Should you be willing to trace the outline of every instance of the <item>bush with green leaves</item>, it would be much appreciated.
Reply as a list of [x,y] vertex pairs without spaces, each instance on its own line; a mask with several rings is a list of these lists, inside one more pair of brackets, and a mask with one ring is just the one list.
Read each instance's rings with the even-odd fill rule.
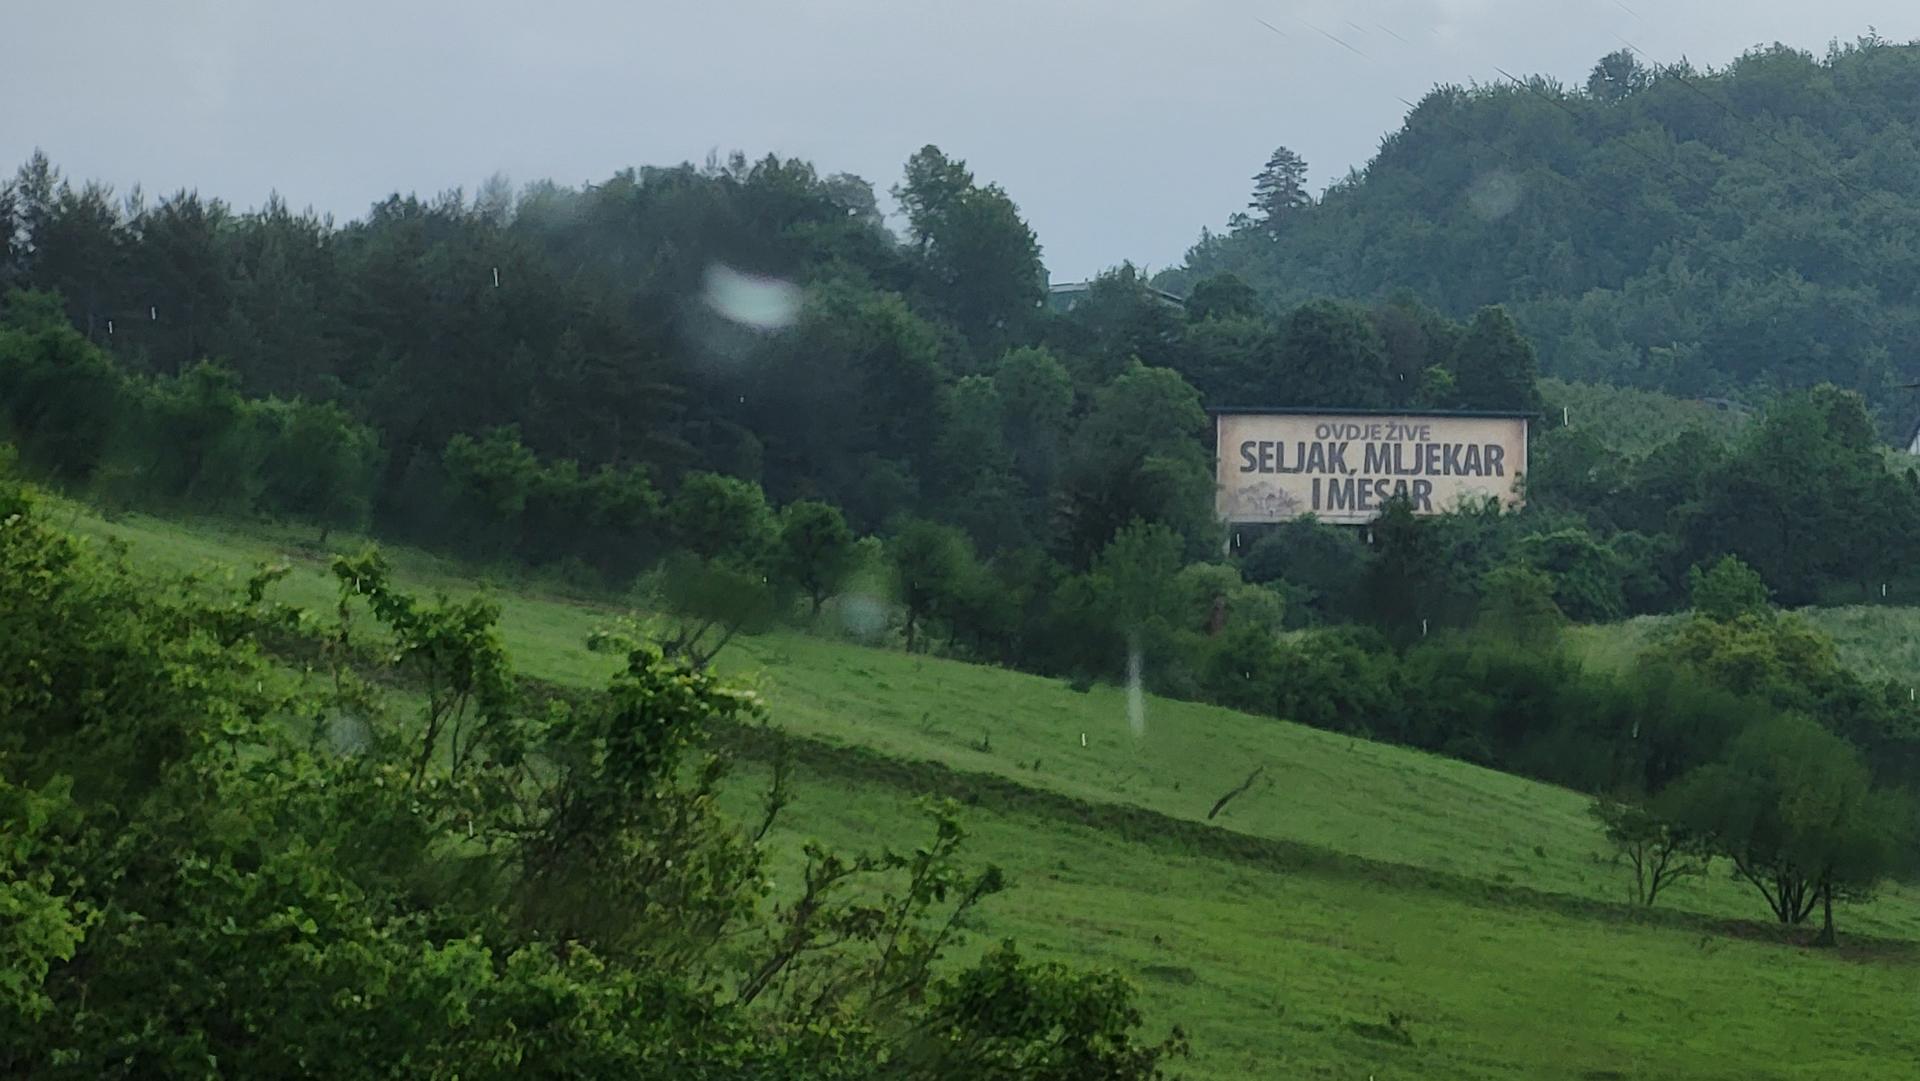
[[777,891],[767,877],[768,830],[786,801],[786,770],[776,760],[763,814],[743,825],[720,811],[715,797],[732,761],[713,737],[761,721],[758,699],[646,646],[611,641],[626,661],[604,692],[561,699],[539,697],[513,676],[486,600],[425,600],[398,589],[377,553],[336,560],[340,613],[327,618],[270,600],[281,567],[263,570],[236,597],[158,585],[55,530],[20,486],[0,480],[0,738],[0,1073],[19,1076],[656,1077],[839,1079],[1152,1078],[1183,1040],[1141,1041],[1132,987],[1116,978],[1028,960],[1007,944],[966,965],[949,960],[967,913],[1006,886],[997,868],[967,868],[956,807],[930,806],[932,839],[850,856],[809,846],[799,890]]
[[1478,587],[1479,604],[1474,625],[1480,630],[1520,643],[1548,646],[1567,622],[1567,617],[1555,600],[1553,579],[1545,572],[1528,566],[1506,565],[1483,574]]
[[886,540],[886,554],[891,567],[897,597],[904,611],[905,647],[911,652],[928,619],[949,615],[966,597],[969,589],[978,579],[979,569],[971,544],[960,530],[924,519],[907,519],[897,523],[892,536]]
[[1284,583],[1284,590],[1290,601],[1290,621],[1301,626],[1309,613],[1313,622],[1334,622],[1345,618],[1358,607],[1356,601],[1369,552],[1354,529],[1324,524],[1310,518],[1303,518],[1266,529],[1248,548],[1240,561],[1241,571],[1249,581],[1266,584]]
[[19,452],[21,466],[64,483],[84,484],[92,480],[116,437],[132,418],[135,391],[119,368],[68,325],[39,317],[44,297],[15,293],[6,298],[7,321],[0,323],[0,426]]
[[1727,555],[1704,570],[1697,564],[1688,571],[1688,588],[1693,611],[1698,615],[1720,622],[1729,622],[1748,615],[1764,616],[1771,611],[1768,589],[1758,574],[1735,556]]
[[258,512],[307,520],[325,527],[365,525],[375,494],[382,454],[376,434],[335,405],[244,397],[236,374],[215,364],[197,363],[172,376],[141,378],[123,371],[112,358],[73,330],[44,316],[45,297],[16,293],[7,300],[7,320],[0,324],[0,431],[20,447],[22,466],[37,475],[80,489],[90,489],[113,504],[234,513]]

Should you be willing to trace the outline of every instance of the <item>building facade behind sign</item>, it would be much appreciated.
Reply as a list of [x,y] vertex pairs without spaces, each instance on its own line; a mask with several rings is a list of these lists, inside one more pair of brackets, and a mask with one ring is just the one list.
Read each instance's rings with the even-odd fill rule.
[[1528,467],[1528,417],[1520,414],[1418,414],[1221,411],[1216,413],[1218,514],[1226,521],[1246,524],[1283,522],[1310,514],[1328,523],[1357,524],[1373,521],[1389,498],[1405,494],[1418,514],[1438,514],[1457,508],[1464,500],[1496,496],[1509,508],[1521,505],[1520,481]]

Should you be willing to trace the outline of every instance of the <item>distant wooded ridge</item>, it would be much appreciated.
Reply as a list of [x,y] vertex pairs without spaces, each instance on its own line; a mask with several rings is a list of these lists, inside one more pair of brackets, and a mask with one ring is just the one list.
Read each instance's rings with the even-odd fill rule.
[[1537,348],[1546,375],[1666,390],[1682,396],[1753,399],[1826,381],[1867,394],[1884,438],[1905,444],[1917,409],[1906,384],[1920,377],[1920,203],[1920,48],[1869,36],[1818,57],[1778,45],[1749,52],[1720,68],[1657,64],[1628,49],[1602,58],[1583,87],[1537,76],[1473,87],[1441,86],[1421,100],[1368,164],[1315,197],[1304,190],[1305,163],[1283,148],[1258,176],[1253,206],[1195,244],[1182,266],[1160,274],[1155,284],[1182,291],[1213,274],[1232,271],[1275,309],[1322,296],[1373,298],[1404,292],[1457,317],[1494,303],[1505,305]]

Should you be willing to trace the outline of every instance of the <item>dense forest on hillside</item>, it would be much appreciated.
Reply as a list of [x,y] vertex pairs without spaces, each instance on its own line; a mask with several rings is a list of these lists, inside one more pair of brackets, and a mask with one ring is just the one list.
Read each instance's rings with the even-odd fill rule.
[[[1666,398],[1540,388],[1534,348],[1499,305],[1452,318],[1403,289],[1366,303],[1318,298],[1278,311],[1232,272],[1195,280],[1183,304],[1169,303],[1126,264],[1095,281],[1066,312],[1045,304],[1039,244],[1009,194],[933,146],[912,157],[891,193],[906,214],[905,236],[888,229],[867,181],[772,157],[629,170],[584,189],[488,181],[475,196],[391,197],[348,224],[293,212],[277,199],[247,213],[185,191],[156,200],[67,179],[38,155],[1,188],[0,429],[30,473],[108,502],[296,518],[429,544],[479,559],[560,566],[620,588],[673,553],[797,587],[817,605],[833,592],[819,565],[862,533],[887,537],[907,591],[909,636],[927,614],[981,656],[1049,671],[1108,672],[1117,654],[1090,586],[1123,539],[1147,537],[1174,567],[1218,554],[1230,537],[1213,518],[1206,405],[1529,410],[1538,414],[1526,514],[1449,516],[1436,524],[1418,600],[1368,606],[1353,585],[1379,554],[1321,526],[1235,532],[1241,559],[1221,573],[1269,586],[1294,624],[1372,618],[1394,636],[1420,621],[1466,622],[1484,595],[1484,574],[1516,560],[1553,577],[1555,601],[1573,619],[1601,619],[1684,604],[1687,568],[1736,553],[1791,602],[1887,582],[1904,564],[1920,490],[1881,467],[1870,424],[1842,394],[1783,398],[1746,431],[1700,417]],[[1279,154],[1263,198],[1272,248],[1332,210],[1299,192],[1300,164]],[[1554,406],[1579,405],[1580,422],[1561,428]],[[1567,584],[1585,576],[1611,579],[1601,591]],[[1792,506],[1790,531],[1766,524]]]
[[1547,375],[1664,389],[1683,395],[1748,395],[1828,381],[1862,391],[1874,402],[1885,434],[1903,439],[1916,410],[1896,384],[1914,379],[1920,323],[1920,48],[1870,37],[1817,57],[1781,46],[1754,50],[1721,68],[1653,64],[1628,49],[1602,59],[1583,88],[1540,77],[1434,90],[1417,104],[1371,162],[1313,200],[1287,185],[1276,200],[1271,180],[1288,177],[1288,154],[1261,176],[1269,192],[1224,232],[1207,234],[1161,283],[1180,290],[1221,271],[1233,271],[1276,307],[1320,296],[1383,297],[1402,289],[1455,316],[1495,302],[1506,306],[1537,346]]
[[[1322,303],[1273,320],[1228,279],[1199,291],[1186,312],[1163,303],[1126,267],[1100,281],[1069,314],[1046,310],[1038,244],[1007,194],[931,146],[911,159],[894,193],[907,212],[907,236],[886,230],[867,182],[774,158],[631,170],[585,189],[488,183],[476,196],[392,197],[344,226],[272,202],[245,214],[185,191],[154,201],[68,180],[37,156],[0,193],[0,289],[30,287],[40,298],[13,305],[16,325],[67,322],[119,371],[235,415],[241,398],[310,403],[287,415],[317,439],[323,404],[366,431],[335,437],[330,451],[370,480],[333,512],[434,543],[454,538],[487,556],[543,547],[570,507],[631,527],[660,490],[695,472],[720,473],[758,483],[773,501],[826,500],[862,532],[914,513],[956,523],[986,552],[1032,547],[1080,567],[1128,521],[1162,522],[1181,532],[1195,555],[1219,543],[1209,504],[1202,402],[1505,408],[1533,407],[1532,355],[1504,315],[1490,308],[1463,327],[1410,303],[1370,310]],[[100,445],[76,449],[69,431],[52,472],[71,481],[113,480],[150,492],[151,455],[117,454],[105,437],[134,438],[102,408],[113,393],[98,387],[89,408]],[[160,485],[240,510],[257,501],[241,480],[175,479]],[[27,409],[13,423],[31,465],[39,414]],[[471,514],[521,520],[475,529]]]

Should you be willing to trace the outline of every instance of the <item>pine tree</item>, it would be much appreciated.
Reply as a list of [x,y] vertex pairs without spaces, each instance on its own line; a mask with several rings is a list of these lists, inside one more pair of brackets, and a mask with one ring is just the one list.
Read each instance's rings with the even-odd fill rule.
[[1306,189],[1308,164],[1300,156],[1284,146],[1275,151],[1261,171],[1254,176],[1255,187],[1249,207],[1254,213],[1253,224],[1269,231],[1276,229],[1293,212],[1311,204],[1312,200]]

